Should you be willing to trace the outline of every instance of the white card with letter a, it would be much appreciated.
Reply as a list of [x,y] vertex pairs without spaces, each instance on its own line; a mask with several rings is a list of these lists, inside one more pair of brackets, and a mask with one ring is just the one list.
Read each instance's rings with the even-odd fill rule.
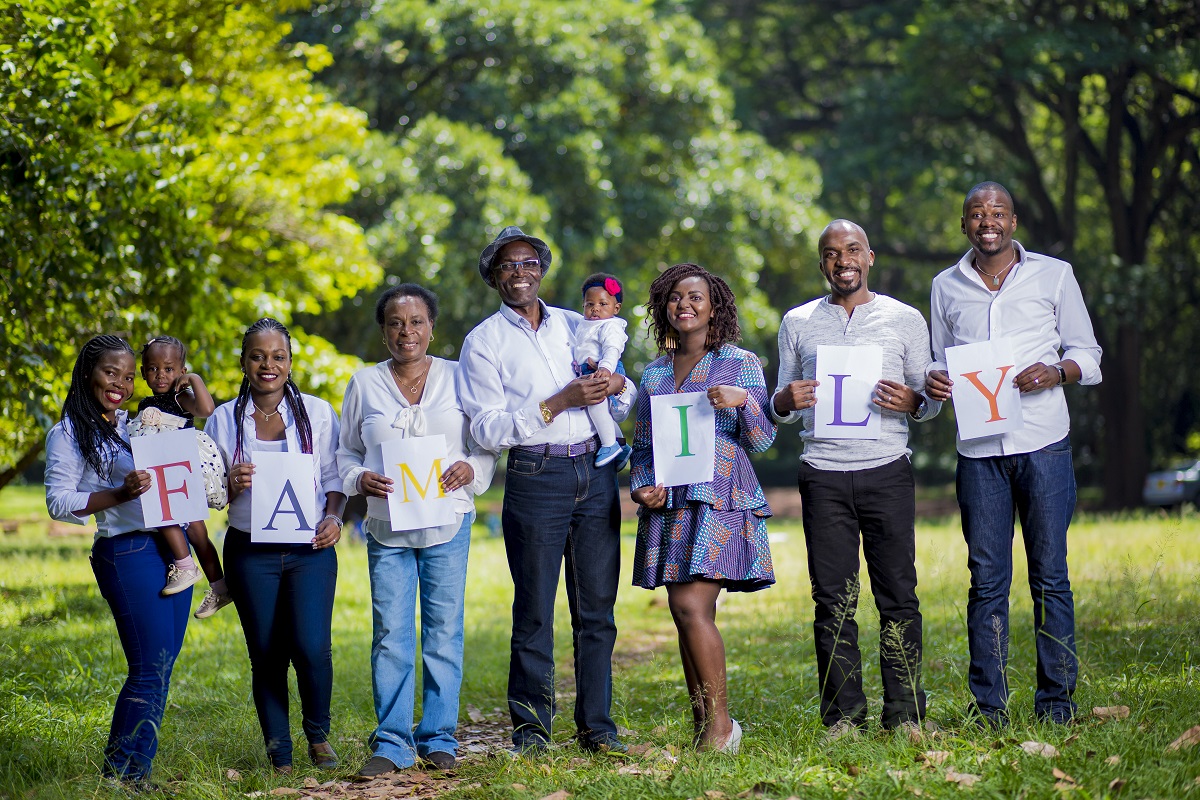
[[658,395],[650,397],[652,422],[654,467],[657,484],[667,487],[709,482],[713,480],[715,465],[715,410],[704,392]]
[[392,492],[387,496],[392,531],[416,530],[447,525],[458,521],[452,498],[447,496],[441,483],[441,476],[450,465],[445,436],[440,434],[430,436],[392,439],[381,443],[385,476],[393,481]]
[[320,519],[316,505],[315,477],[315,456],[311,454],[282,452],[253,452],[254,471],[251,490],[252,543],[304,544],[312,542]]
[[816,378],[820,385],[815,389],[814,424],[814,438],[871,440],[880,438],[882,417],[881,409],[872,401],[875,387],[882,378],[883,347],[876,345],[834,346],[830,345],[817,345]]
[[1011,340],[1004,338],[997,339],[950,347],[945,352],[949,377],[953,383],[952,397],[960,440],[968,440],[1006,433],[1023,427],[1020,392],[1012,383],[1019,370],[1012,354]]
[[148,529],[207,519],[209,515],[200,458],[195,429],[182,429],[134,437],[130,441],[136,469],[149,472],[151,476],[150,488],[140,497],[144,523]]

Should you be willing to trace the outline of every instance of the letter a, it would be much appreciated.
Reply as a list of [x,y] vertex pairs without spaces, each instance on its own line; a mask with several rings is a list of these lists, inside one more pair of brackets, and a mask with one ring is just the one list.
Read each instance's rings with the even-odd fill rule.
[[834,374],[829,375],[834,379],[835,384],[834,389],[834,417],[830,425],[863,427],[869,424],[870,418],[870,410],[864,419],[858,422],[852,422],[844,421],[841,416],[842,406],[842,396],[843,380],[851,375],[842,375]]
[[1015,365],[1000,366],[1000,378],[994,391],[990,391],[978,378],[982,371],[978,371],[961,374],[985,396],[989,404],[991,417],[987,421],[988,423],[1000,421],[1007,419],[1000,416],[997,397],[1005,376]]
[[[267,525],[262,530],[269,531],[277,530],[273,524],[277,514],[291,514],[297,517],[297,525],[296,530],[305,531],[312,530],[305,519],[290,479],[285,484]],[[290,509],[282,509],[284,497],[290,498],[292,506]]]
[[689,451],[689,439],[688,416],[687,412],[691,405],[672,406],[678,410],[680,417],[681,451],[677,457],[690,457],[696,455]]

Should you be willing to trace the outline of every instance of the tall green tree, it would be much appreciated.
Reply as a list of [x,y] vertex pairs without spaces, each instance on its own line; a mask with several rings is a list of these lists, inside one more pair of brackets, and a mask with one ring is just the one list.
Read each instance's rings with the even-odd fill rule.
[[[765,355],[773,353],[778,312],[765,290],[782,288],[798,302],[820,291],[815,262],[815,233],[824,222],[814,203],[820,177],[812,160],[774,148],[737,124],[714,47],[691,16],[625,0],[551,2],[528,0],[369,3],[341,1],[322,4],[293,19],[295,40],[323,43],[334,55],[334,65],[320,76],[341,99],[365,110],[379,135],[359,156],[363,188],[345,210],[364,224],[390,280],[420,280],[437,289],[448,303],[444,326],[448,348],[497,305],[475,271],[478,252],[506,224],[518,224],[549,239],[557,256],[543,293],[549,301],[574,308],[581,279],[594,270],[615,273],[627,283],[625,314],[640,322],[637,304],[660,269],[679,261],[698,261],[727,276],[738,293],[748,344]],[[369,342],[375,338],[365,295],[358,307],[317,323],[337,342]],[[645,342],[634,339],[631,363],[648,357]]]
[[1023,242],[1076,263],[1104,351],[1104,382],[1098,392],[1106,500],[1117,505],[1136,504],[1151,447],[1170,438],[1147,431],[1172,415],[1149,414],[1164,401],[1155,375],[1171,366],[1147,360],[1165,357],[1152,330],[1192,319],[1179,301],[1187,294],[1169,292],[1181,267],[1191,287],[1200,278],[1194,259],[1182,264],[1165,246],[1168,241],[1195,240],[1194,234],[1170,235],[1165,226],[1200,201],[1200,13],[1194,3],[1173,1],[1005,0],[959,3],[840,0],[831,3],[731,2],[696,0],[685,5],[703,21],[738,80],[739,116],[779,146],[803,147],[823,164],[826,205],[858,205],[887,237],[886,248],[925,264],[947,260],[964,247],[956,235],[961,197],[972,182],[989,177],[1009,184],[1017,199]]
[[[0,0],[0,264],[0,306],[5,315],[0,351],[0,487],[38,455],[46,428],[55,421],[78,347],[96,332],[120,332],[138,343],[152,334],[170,332],[191,345],[191,363],[206,376],[218,396],[230,397],[239,379],[236,357],[241,330],[266,313],[289,323],[297,313],[333,308],[379,278],[359,225],[329,210],[358,187],[353,167],[334,149],[366,138],[365,116],[332,100],[313,85],[312,75],[330,60],[323,48],[288,44],[277,12],[297,7],[295,1],[274,4],[196,3],[185,0],[40,0],[31,3]],[[297,369],[306,388],[336,397],[357,361],[340,356],[325,340],[297,329]]]

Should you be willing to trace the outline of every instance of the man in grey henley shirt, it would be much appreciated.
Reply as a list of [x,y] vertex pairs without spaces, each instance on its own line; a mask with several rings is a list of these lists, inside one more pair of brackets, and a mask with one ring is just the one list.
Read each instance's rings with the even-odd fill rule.
[[[832,292],[786,313],[779,334],[779,388],[773,398],[772,412],[778,423],[802,422],[803,453],[798,478],[815,613],[814,632],[820,687],[820,709],[829,740],[856,734],[866,723],[867,702],[863,691],[857,626],[854,615],[859,595],[859,533],[880,618],[880,661],[884,692],[883,727],[904,730],[913,740],[920,739],[927,700],[920,683],[922,623],[916,591],[914,479],[908,455],[908,420],[926,420],[937,414],[941,405],[922,396],[930,356],[930,336],[921,312],[892,298],[868,290],[868,276],[875,257],[863,228],[847,220],[835,220],[826,227],[819,240],[820,268]],[[879,345],[883,351],[883,378],[875,387],[872,401],[882,410],[881,431],[878,439],[815,439],[814,412],[818,345]]]

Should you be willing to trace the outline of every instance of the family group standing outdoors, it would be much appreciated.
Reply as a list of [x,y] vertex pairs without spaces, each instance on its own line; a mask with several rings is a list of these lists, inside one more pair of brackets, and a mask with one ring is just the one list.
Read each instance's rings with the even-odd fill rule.
[[[292,771],[287,669],[295,667],[309,758],[317,767],[336,768],[340,760],[330,744],[331,620],[343,507],[349,495],[364,494],[373,627],[371,659],[377,725],[360,778],[372,778],[422,762],[441,770],[455,766],[466,579],[474,497],[491,483],[499,454],[508,451],[501,527],[514,588],[508,696],[514,755],[534,756],[549,747],[555,713],[554,604],[563,560],[574,652],[576,742],[585,751],[625,750],[611,715],[615,604],[620,572],[618,472],[629,460],[632,499],[639,505],[633,584],[666,589],[693,714],[697,750],[737,753],[743,730],[728,708],[724,643],[716,622],[719,592],[762,590],[775,582],[765,520],[772,515],[748,456],[771,447],[779,424],[801,423],[803,450],[798,476],[813,601],[821,715],[829,739],[858,735],[868,722],[856,622],[860,541],[881,623],[882,725],[918,740],[929,726],[921,680],[922,621],[916,589],[914,481],[907,425],[931,419],[952,395],[946,348],[1005,337],[1013,343],[1024,426],[1015,432],[958,442],[957,490],[971,578],[967,609],[972,707],[979,724],[1005,724],[1008,702],[1006,670],[1015,509],[1025,539],[1037,650],[1036,714],[1057,723],[1073,718],[1077,664],[1065,538],[1076,500],[1063,384],[1100,382],[1100,351],[1071,265],[1021,247],[1011,195],[990,181],[969,190],[960,221],[971,250],[932,282],[932,337],[920,311],[868,288],[875,257],[862,227],[836,219],[819,235],[819,266],[831,293],[789,311],[779,331],[778,389],[770,395],[758,356],[741,348],[735,296],[724,280],[695,263],[676,264],[653,281],[645,309],[658,356],[634,385],[623,370],[622,286],[617,276],[594,274],[582,286],[584,313],[548,306],[538,295],[553,258],[545,242],[510,226],[482,251],[477,269],[501,305],[465,338],[458,363],[428,355],[438,316],[438,297],[414,283],[389,288],[376,303],[376,321],[390,358],[355,375],[346,389],[340,422],[329,403],[302,393],[293,380],[291,338],[283,324],[264,318],[246,329],[241,348],[242,383],[237,399],[215,408],[201,379],[186,370],[183,343],[161,336],[143,349],[141,373],[168,414],[205,417],[227,471],[229,514],[223,572],[202,531],[187,531],[212,586],[196,615],[206,617],[232,601],[241,620],[252,670],[252,692],[269,759],[277,771]],[[53,518],[81,524],[95,514],[98,531],[90,560],[113,615],[130,671],[115,706],[103,769],[113,779],[137,782],[149,776],[174,661],[181,649],[197,568],[179,531],[146,530],[138,499],[151,486],[149,473],[134,468],[125,403],[133,393],[136,355],[118,336],[97,336],[79,353],[61,419],[47,437],[47,503]],[[835,440],[816,437],[817,347],[868,344],[883,350],[882,375],[871,396],[883,419],[877,439]],[[310,545],[262,544],[249,534],[256,452],[311,453],[316,506],[323,514]],[[450,464],[439,478],[456,511],[451,524],[410,531],[390,518],[382,445],[395,438],[444,435]],[[652,396],[703,391],[716,415],[713,480],[668,488],[654,474]],[[417,597],[420,608],[422,715],[414,729]],[[632,449],[615,440],[615,423],[635,413]]]

